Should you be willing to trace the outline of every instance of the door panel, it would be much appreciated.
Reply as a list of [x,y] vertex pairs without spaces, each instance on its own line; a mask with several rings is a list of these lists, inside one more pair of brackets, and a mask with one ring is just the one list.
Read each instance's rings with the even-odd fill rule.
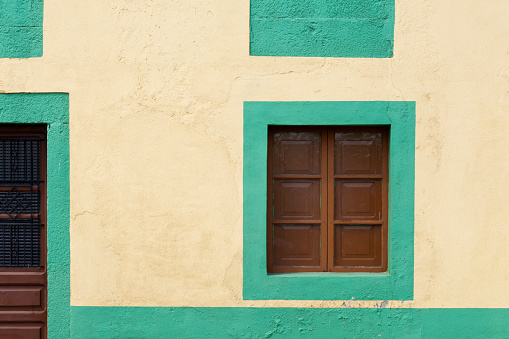
[[37,339],[42,337],[45,335],[44,330],[44,323],[22,324],[18,323],[4,324],[0,323],[0,339]]

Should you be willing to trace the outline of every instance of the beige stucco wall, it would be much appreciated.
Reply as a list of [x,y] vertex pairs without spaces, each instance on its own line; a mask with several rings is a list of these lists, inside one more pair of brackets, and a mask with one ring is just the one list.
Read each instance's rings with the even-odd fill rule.
[[242,301],[242,101],[416,100],[415,263],[414,301],[390,301],[390,307],[509,307],[509,250],[509,210],[506,206],[509,199],[509,0],[430,0],[396,1],[395,49],[393,59],[278,58],[249,56],[249,0],[45,0],[44,57],[26,60],[0,59],[0,92],[70,92],[71,211],[71,305],[180,306],[372,306],[380,302]]

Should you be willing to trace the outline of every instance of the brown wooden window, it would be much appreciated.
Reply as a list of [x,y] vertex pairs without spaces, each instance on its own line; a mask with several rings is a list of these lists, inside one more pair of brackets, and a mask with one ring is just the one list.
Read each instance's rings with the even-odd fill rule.
[[387,270],[388,194],[388,146],[389,132],[387,127],[353,126],[302,127],[298,126],[270,126],[268,145],[268,178],[267,269],[269,273],[304,272],[382,272]]

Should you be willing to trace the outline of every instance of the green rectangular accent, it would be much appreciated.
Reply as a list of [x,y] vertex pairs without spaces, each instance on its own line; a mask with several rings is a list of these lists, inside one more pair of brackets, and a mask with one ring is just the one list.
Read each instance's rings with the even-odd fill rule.
[[367,58],[388,58],[393,57],[395,4],[394,0],[285,0],[278,1],[267,0],[251,0],[250,31],[250,54],[256,56],[332,57]]
[[48,268],[48,338],[68,338],[70,331],[70,246],[69,229],[70,215],[69,192],[69,127],[68,123],[69,109],[69,95],[65,93],[21,93],[17,94],[0,94],[0,123],[40,123],[47,124],[47,223],[47,228]]
[[18,58],[41,57],[43,53],[43,0],[0,0],[0,58]]
[[[244,109],[243,229],[243,299],[248,300],[347,300],[351,299],[374,300],[413,300],[414,252],[414,189],[415,155],[415,102],[376,102],[359,101],[357,102],[244,102]],[[268,125],[390,125],[389,164],[389,237],[388,248],[389,264],[388,271],[383,273],[317,273],[267,274],[266,263],[267,160]]]
[[72,324],[71,328],[72,338],[100,339],[115,338],[263,338],[278,337],[292,338],[301,337],[328,338],[509,338],[509,309],[413,309],[365,308],[237,308],[233,308],[147,307],[82,307],[72,306],[71,311]]

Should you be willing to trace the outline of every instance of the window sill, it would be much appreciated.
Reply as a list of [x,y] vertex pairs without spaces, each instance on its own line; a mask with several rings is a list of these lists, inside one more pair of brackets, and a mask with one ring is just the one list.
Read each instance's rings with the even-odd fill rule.
[[288,277],[289,278],[314,277],[333,279],[340,277],[362,277],[385,276],[390,276],[389,272],[303,272],[299,273],[267,273],[267,276],[271,279],[284,278]]

